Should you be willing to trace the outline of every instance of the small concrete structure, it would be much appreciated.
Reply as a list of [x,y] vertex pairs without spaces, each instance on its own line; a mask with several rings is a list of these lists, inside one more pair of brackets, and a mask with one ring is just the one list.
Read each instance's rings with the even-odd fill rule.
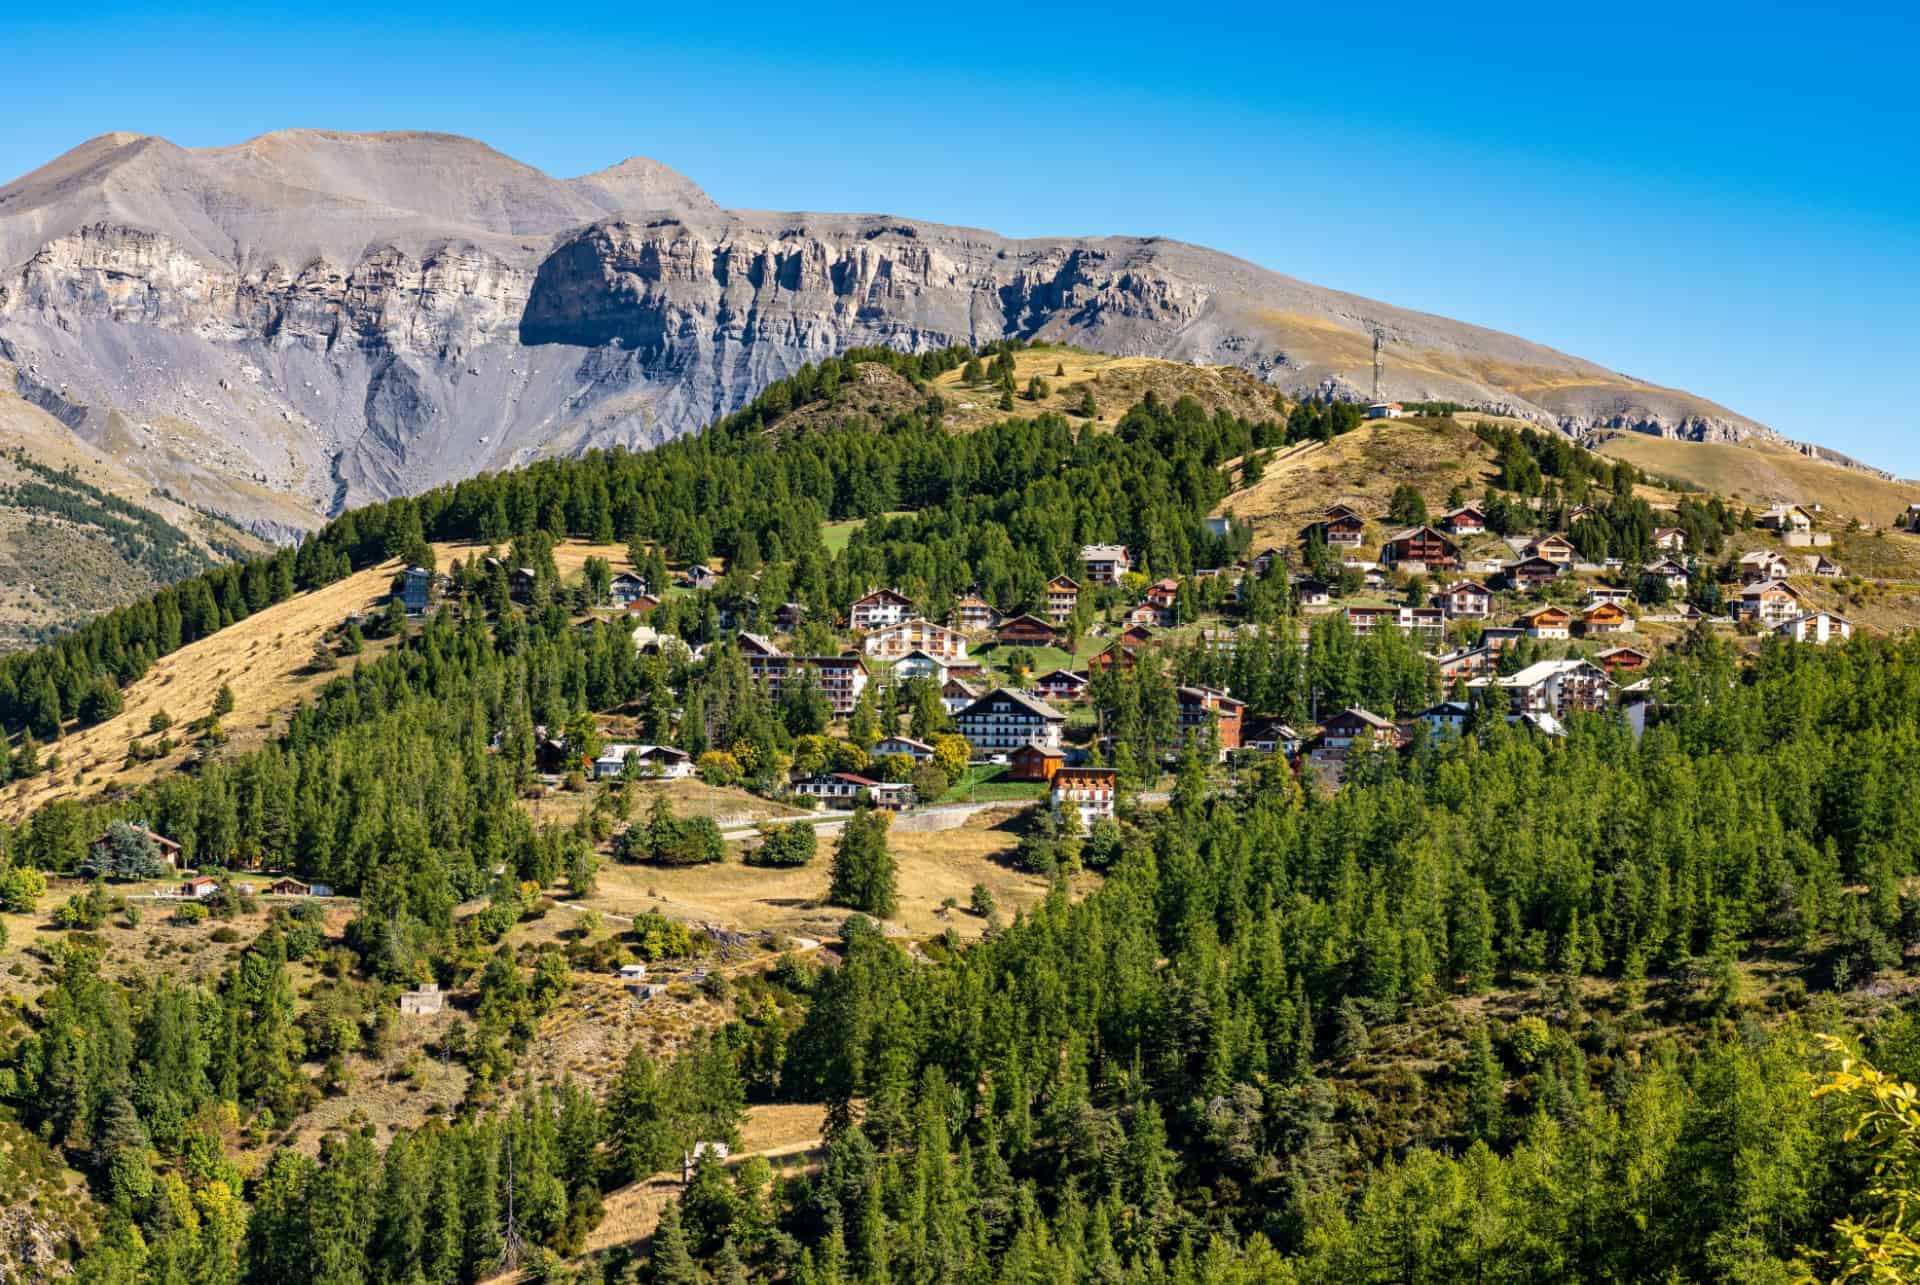
[[703,1156],[710,1155],[723,1164],[730,1158],[730,1147],[725,1143],[709,1141],[700,1141],[695,1143],[691,1151],[683,1153],[683,1182],[690,1182],[698,1162]]
[[399,999],[400,1012],[404,1015],[431,1015],[441,1013],[445,997],[436,983],[425,983],[413,991],[404,992]]

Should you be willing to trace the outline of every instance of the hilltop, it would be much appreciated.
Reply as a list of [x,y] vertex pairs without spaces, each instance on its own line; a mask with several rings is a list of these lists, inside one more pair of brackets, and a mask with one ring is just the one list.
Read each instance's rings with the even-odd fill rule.
[[1058,341],[1122,358],[1155,357],[1236,369],[1278,392],[1364,398],[1371,390],[1373,327],[1387,337],[1386,397],[1453,400],[1585,435],[1608,429],[1738,442],[1773,440],[1768,428],[1713,402],[1494,331],[1309,284],[1211,250],[1151,236],[1021,239],[890,215],[724,210],[686,177],[639,156],[581,178],[555,179],[474,140],[440,134],[285,130],[223,148],[189,149],[136,133],[100,136],[0,189],[0,357],[12,364],[4,383],[137,475],[268,537],[281,537],[344,508],[483,471],[604,445],[648,446],[700,428],[807,363],[864,344],[917,352],[1010,339]]
[[[1866,1195],[1842,1117],[1807,1096],[1831,1061],[1803,1032],[1846,1031],[1903,1078],[1915,1074],[1913,854],[1899,842],[1920,694],[1920,648],[1867,627],[1826,647],[1724,617],[1737,552],[1905,556],[1916,540],[1817,511],[1798,545],[1725,505],[1513,421],[1435,414],[1360,424],[1348,408],[1276,403],[1242,372],[1046,349],[827,360],[686,443],[538,464],[347,512],[300,546],[188,577],[37,651],[0,660],[0,715],[10,736],[0,862],[0,1156],[24,1194],[0,1231],[0,1272],[63,1258],[85,1278],[141,1279],[188,1261],[245,1282],[297,1280],[323,1260],[342,1278],[596,1277],[667,1275],[683,1253],[722,1279],[836,1280],[851,1255],[902,1279],[936,1242],[979,1277],[1133,1281],[1344,1280],[1375,1270],[1381,1248],[1415,1240],[1423,1279],[1471,1279],[1559,1246],[1553,1279],[1777,1279]],[[1481,613],[1418,607],[1438,578],[1372,563],[1387,535],[1459,489],[1509,535],[1574,541],[1549,583],[1510,578]],[[1364,511],[1353,562],[1288,529],[1337,497]],[[1631,574],[1670,512],[1694,559],[1680,587]],[[1488,640],[1518,612],[1581,607],[1579,633]],[[1432,648],[1455,643],[1481,667],[1460,720]],[[1812,602],[1894,594],[1891,580],[1792,576]],[[861,612],[939,616],[976,591],[1000,612],[947,631]],[[1507,560],[1493,531],[1459,533],[1462,558]],[[1598,1208],[1620,1236],[1567,1235]],[[1641,1189],[1592,1174],[1675,1174]],[[1606,587],[1617,628],[1585,605]],[[1333,592],[1291,574],[1298,553]],[[1062,667],[1103,671],[1077,691]]]

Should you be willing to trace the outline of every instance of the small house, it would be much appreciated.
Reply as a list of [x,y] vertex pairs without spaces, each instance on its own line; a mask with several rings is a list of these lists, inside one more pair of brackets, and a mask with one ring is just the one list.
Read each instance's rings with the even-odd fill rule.
[[1596,655],[1595,659],[1610,676],[1625,673],[1634,673],[1644,670],[1650,662],[1650,656],[1635,648],[1622,646],[1603,650]]
[[1325,606],[1331,603],[1331,587],[1326,582],[1310,576],[1300,576],[1294,580],[1293,586],[1298,603],[1302,606]]
[[204,900],[214,895],[218,890],[218,881],[210,876],[197,875],[178,885],[175,891],[178,897],[194,900]]
[[1491,614],[1493,599],[1492,591],[1479,582],[1470,580],[1458,582],[1450,586],[1439,595],[1439,602],[1448,617],[1458,619],[1483,619]]
[[1108,544],[1088,544],[1080,550],[1080,560],[1089,582],[1095,585],[1111,585],[1117,583],[1120,577],[1131,570],[1130,556],[1124,546]]
[[1539,639],[1567,639],[1571,637],[1572,613],[1556,605],[1548,604],[1523,614],[1519,619],[1519,626],[1524,629],[1528,637]]
[[880,783],[854,773],[834,772],[815,774],[795,782],[792,787],[794,793],[845,807],[851,807],[859,801],[864,791],[869,791]]
[[892,812],[899,812],[912,805],[915,800],[914,790],[912,784],[901,782],[874,781],[867,788],[869,802],[875,809]]
[[890,588],[881,588],[868,593],[855,601],[849,611],[851,628],[860,632],[868,632],[899,624],[911,616],[914,604],[910,599]]
[[623,982],[642,982],[648,977],[648,971],[644,963],[636,963],[623,964],[618,971],[618,975]]
[[1345,751],[1357,742],[1394,748],[1404,747],[1407,740],[1404,731],[1393,722],[1356,706],[1342,711],[1328,718],[1322,728],[1321,745],[1329,750]]
[[1308,535],[1317,533],[1328,546],[1340,548],[1359,548],[1364,542],[1365,523],[1363,518],[1355,511],[1344,505],[1336,505],[1329,509],[1323,517],[1308,528]]
[[428,569],[416,566],[408,566],[402,573],[401,596],[407,615],[423,615],[430,606],[434,584],[434,573]]
[[1033,687],[1038,694],[1050,701],[1057,700],[1067,701],[1078,700],[1085,694],[1089,681],[1087,677],[1066,669],[1055,669],[1037,679]]
[[1634,628],[1634,622],[1625,609],[1616,603],[1608,601],[1598,601],[1586,607],[1581,614],[1582,635],[1590,637],[1629,632]]
[[1014,781],[1033,782],[1048,782],[1065,764],[1065,755],[1060,749],[1030,743],[1017,748],[1010,757],[1009,778]]
[[1799,591],[1783,581],[1771,580],[1744,586],[1735,605],[1735,611],[1740,617],[1755,620],[1761,625],[1769,628],[1783,624],[1805,613],[1802,596]]
[[1671,594],[1676,596],[1685,594],[1689,589],[1690,574],[1686,566],[1676,559],[1670,557],[1659,561],[1647,567],[1644,573],[1664,580]]
[[1542,558],[1557,564],[1564,565],[1571,564],[1575,559],[1577,551],[1571,541],[1556,534],[1551,534],[1535,539],[1525,547],[1525,553],[1530,558]]
[[1450,570],[1459,566],[1457,548],[1449,538],[1431,526],[1421,526],[1396,532],[1388,537],[1382,547],[1383,559],[1390,564],[1421,564],[1432,570]]
[[941,702],[947,713],[951,715],[968,706],[978,699],[980,691],[968,682],[950,674],[941,684]]
[[916,763],[925,761],[933,756],[933,747],[926,742],[904,735],[896,735],[883,738],[874,744],[870,752],[876,759],[896,755],[905,755],[913,759]]
[[1292,726],[1276,718],[1260,718],[1246,721],[1242,731],[1241,750],[1264,754],[1279,753],[1288,758],[1297,757],[1304,739]]
[[1843,574],[1841,566],[1824,555],[1804,555],[1802,561],[1805,574],[1826,578],[1838,578]]
[[694,590],[710,590],[720,581],[720,576],[704,563],[695,563],[683,572],[680,581],[682,587]]
[[1447,700],[1432,706],[1417,715],[1417,719],[1426,726],[1431,736],[1451,735],[1456,736],[1463,735],[1471,717],[1471,706],[1468,702]]
[[610,598],[613,603],[623,607],[629,606],[638,599],[648,596],[648,585],[644,578],[632,572],[622,572],[612,577],[610,584]]
[[291,877],[281,877],[267,885],[266,892],[269,896],[287,897],[298,896],[303,897],[312,895],[312,890],[309,885]]
[[1462,536],[1483,534],[1487,529],[1487,521],[1485,513],[1475,506],[1467,505],[1452,510],[1442,516],[1439,524],[1441,529],[1454,536]]
[[1079,583],[1068,576],[1060,575],[1052,578],[1046,586],[1048,618],[1056,625],[1065,625],[1073,616],[1081,590]]
[[1553,583],[1566,573],[1568,564],[1539,556],[1529,556],[1507,565],[1502,572],[1509,588],[1521,591],[1533,591]]
[[960,598],[956,604],[953,616],[954,627],[968,633],[980,633],[992,629],[999,615],[980,595],[970,593]]
[[997,642],[1003,646],[1045,647],[1054,645],[1059,635],[1051,623],[1030,614],[1023,614],[1002,622],[996,633]]
[[1851,637],[1853,626],[1847,619],[1826,611],[1817,611],[1797,616],[1773,627],[1775,632],[1796,642],[1822,646],[1835,640],[1843,641]]
[[403,1015],[418,1016],[438,1014],[443,1010],[444,996],[436,983],[423,983],[415,989],[402,993],[399,999],[399,1010]]
[[1653,547],[1665,553],[1676,555],[1685,554],[1687,546],[1687,536],[1684,528],[1672,527],[1658,527],[1653,533],[1651,540]]
[[1771,507],[1756,519],[1757,525],[1765,529],[1785,534],[1810,531],[1812,524],[1811,514],[1799,505],[1788,504]]
[[892,672],[894,679],[900,683],[917,679],[931,681],[937,685],[944,684],[952,668],[946,663],[922,650],[913,650],[893,663]]
[[730,1156],[730,1148],[725,1142],[701,1141],[695,1143],[692,1151],[683,1153],[683,1183],[689,1183],[700,1159],[710,1157],[724,1165]]
[[1398,402],[1383,402],[1369,405],[1365,412],[1366,418],[1370,420],[1400,418],[1404,413],[1404,407]]
[[1742,585],[1755,584],[1770,580],[1781,580],[1792,574],[1795,569],[1785,556],[1769,550],[1755,550],[1742,555],[1737,565]]
[[1202,743],[1211,734],[1214,751],[1221,756],[1240,747],[1245,703],[1223,691],[1206,686],[1191,685],[1178,687],[1175,692],[1181,745],[1185,747]]

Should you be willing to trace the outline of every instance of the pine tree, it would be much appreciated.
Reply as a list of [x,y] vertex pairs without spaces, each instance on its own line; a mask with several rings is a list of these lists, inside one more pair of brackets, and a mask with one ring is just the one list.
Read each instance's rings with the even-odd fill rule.
[[887,819],[885,815],[862,805],[844,827],[833,854],[829,902],[883,918],[892,916],[897,908],[897,865],[887,846]]

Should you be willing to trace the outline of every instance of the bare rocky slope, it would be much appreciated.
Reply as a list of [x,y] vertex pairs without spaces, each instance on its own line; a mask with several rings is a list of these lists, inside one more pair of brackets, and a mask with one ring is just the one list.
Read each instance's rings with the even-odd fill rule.
[[139,134],[102,135],[0,190],[0,352],[17,392],[155,484],[271,535],[289,535],[342,506],[605,443],[644,446],[696,429],[796,367],[862,343],[917,349],[1014,337],[1068,341],[1101,351],[1237,366],[1281,389],[1358,395],[1370,385],[1370,323],[1388,334],[1388,396],[1470,402],[1584,434],[1614,428],[1720,442],[1774,435],[1726,408],[1504,334],[1323,289],[1196,246],[1148,237],[1011,241],[988,232],[894,217],[722,210],[688,179],[641,157],[577,179],[555,179],[469,139],[437,134],[282,131],[228,147],[192,150]]

